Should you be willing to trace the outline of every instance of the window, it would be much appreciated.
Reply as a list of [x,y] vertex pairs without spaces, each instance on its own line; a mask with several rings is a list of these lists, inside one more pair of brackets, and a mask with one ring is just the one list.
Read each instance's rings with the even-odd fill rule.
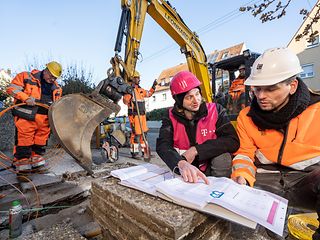
[[224,59],[228,57],[228,52],[227,52],[223,53],[223,54],[221,58],[222,59]]
[[167,100],[167,97],[165,92],[163,95],[162,93],[162,100],[165,101]]
[[309,41],[307,44],[307,48],[310,48],[315,47],[319,45],[319,35],[316,36],[314,41],[310,43]]
[[305,78],[313,77],[314,75],[314,69],[313,71],[314,65],[312,64],[308,64],[306,65],[302,65],[303,72],[299,74],[301,75],[300,76],[302,79]]
[[156,100],[156,96],[152,96],[152,99],[154,103]]

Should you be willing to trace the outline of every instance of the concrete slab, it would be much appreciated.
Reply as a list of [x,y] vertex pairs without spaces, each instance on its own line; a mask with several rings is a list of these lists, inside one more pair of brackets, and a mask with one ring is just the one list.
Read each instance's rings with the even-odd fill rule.
[[118,180],[112,178],[107,179],[100,179],[93,182],[92,186],[91,207],[95,218],[103,229],[106,237],[110,235],[117,239],[224,239],[230,230],[230,225],[227,221],[203,214],[177,205],[132,189],[117,184]]
[[[42,174],[31,174],[27,177],[34,183],[37,188],[39,188],[54,184],[62,181],[62,179],[65,175],[71,179],[73,174],[77,174],[77,175],[81,174],[85,175],[86,171],[68,154],[64,150],[60,148],[50,149],[47,151],[46,158],[48,165],[48,173]],[[8,170],[0,172],[0,190],[11,186],[7,183],[15,184],[19,183],[14,172]],[[28,182],[24,183],[21,183],[22,190],[25,191],[29,189],[33,188],[33,185]],[[1,179],[4,178],[5,180]]]

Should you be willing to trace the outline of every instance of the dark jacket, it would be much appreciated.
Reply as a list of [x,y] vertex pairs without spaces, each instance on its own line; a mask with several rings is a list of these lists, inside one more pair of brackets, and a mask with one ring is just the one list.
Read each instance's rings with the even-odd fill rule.
[[[220,104],[217,104],[218,117],[216,125],[216,133],[217,137],[216,139],[208,140],[201,144],[196,144],[196,129],[198,120],[208,115],[207,107],[205,103],[202,103],[198,111],[195,115],[193,120],[189,120],[184,116],[183,112],[180,112],[176,106],[173,107],[172,112],[175,118],[184,125],[189,139],[190,145],[196,147],[198,155],[192,164],[198,167],[200,161],[211,159],[226,152],[232,153],[238,150],[239,146],[239,139],[234,128],[230,122],[225,110]],[[172,123],[169,117],[169,109],[168,111],[162,120],[162,124],[156,146],[156,150],[161,159],[166,163],[168,167],[172,170],[176,167],[178,163],[182,158],[180,154],[173,148],[173,128]]]

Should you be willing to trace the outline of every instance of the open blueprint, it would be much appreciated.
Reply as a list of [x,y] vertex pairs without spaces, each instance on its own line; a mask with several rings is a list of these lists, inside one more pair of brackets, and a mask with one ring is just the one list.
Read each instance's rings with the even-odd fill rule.
[[196,183],[186,183],[180,177],[159,183],[156,187],[157,191],[162,193],[181,202],[185,202],[196,209],[201,209],[212,204],[216,204],[242,216],[256,222],[281,236],[282,236],[283,232],[287,208],[288,202],[287,200],[279,196],[269,192],[252,188],[248,186],[240,185],[228,178],[221,177],[223,178],[208,177],[210,183],[208,186],[202,182]]
[[282,236],[283,231],[288,201],[281,197],[271,193],[246,186],[240,185],[227,178],[222,178],[208,177],[210,184],[208,185],[202,182],[196,183],[186,183],[178,176],[174,176],[172,172],[168,169],[159,167],[152,164],[143,164],[141,165],[112,171],[111,175],[121,180],[120,184],[136,189],[152,195],[157,196],[180,205],[223,218],[243,225],[251,228],[255,228],[257,223]]

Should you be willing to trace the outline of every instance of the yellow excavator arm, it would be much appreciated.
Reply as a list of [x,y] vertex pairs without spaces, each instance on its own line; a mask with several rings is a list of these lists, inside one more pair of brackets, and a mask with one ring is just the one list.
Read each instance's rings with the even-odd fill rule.
[[[132,93],[132,88],[127,82],[133,76],[138,58],[145,19],[147,13],[175,40],[186,57],[189,70],[195,74],[202,83],[201,87],[203,95],[207,102],[212,102],[212,97],[206,56],[197,35],[188,28],[174,8],[170,5],[168,1],[160,0],[121,0],[122,12],[115,47],[115,56],[111,58],[112,67],[108,71],[108,76],[98,84],[97,88],[90,94],[70,94],[63,97],[52,105],[49,110],[49,117],[50,125],[61,144],[67,152],[73,156],[89,173],[92,173],[92,163],[90,141],[95,128],[106,118],[110,116],[110,114],[119,112],[120,108],[117,103],[121,98],[121,96],[127,93]],[[124,36],[126,36],[124,58],[122,61],[120,54]]]
[[126,82],[134,72],[139,55],[139,51],[146,15],[148,13],[167,33],[180,47],[181,52],[185,54],[189,70],[195,74],[202,83],[201,87],[203,95],[208,103],[212,101],[212,95],[206,55],[196,33],[190,30],[176,11],[167,1],[161,0],[121,0],[122,12],[115,49],[116,55],[121,51],[122,39],[123,35],[126,35],[126,45],[124,62],[129,73],[122,74]]

